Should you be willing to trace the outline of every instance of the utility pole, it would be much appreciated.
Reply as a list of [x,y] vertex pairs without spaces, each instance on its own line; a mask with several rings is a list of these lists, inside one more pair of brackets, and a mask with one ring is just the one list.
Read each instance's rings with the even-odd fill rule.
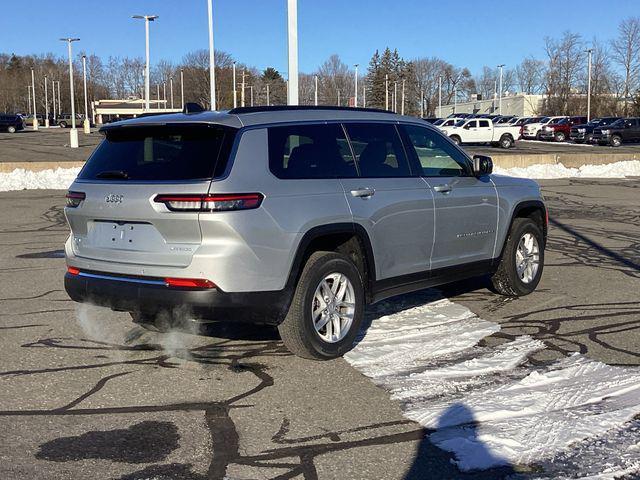
[[587,100],[587,120],[589,123],[590,119],[591,99],[591,82],[592,60],[592,55],[593,49],[589,49],[585,51],[588,53],[588,77]]
[[68,49],[69,69],[70,91],[71,113],[71,117],[72,127],[70,131],[70,148],[78,148],[78,133],[76,128],[75,105],[75,101],[73,77],[72,47],[72,43],[81,39],[77,38],[62,38],[59,40],[67,42]]
[[156,15],[135,15],[131,18],[138,19],[145,19],[145,54],[146,58],[145,69],[145,109],[147,112],[150,108],[150,59],[149,36],[149,22],[154,21],[159,17]]
[[241,92],[241,107],[245,107],[245,70],[243,70],[242,73]]
[[173,77],[170,77],[170,100],[171,108],[173,111],[174,107],[174,96],[173,81]]
[[299,89],[298,84],[298,39],[297,16],[297,0],[288,0],[288,6],[287,10],[288,18],[288,84],[287,101],[288,105],[299,105],[298,93]]
[[208,0],[208,15],[209,37],[209,59],[210,81],[210,100],[211,110],[214,111],[216,110],[215,86],[215,54],[214,49],[213,26],[213,11],[212,0]]
[[389,110],[389,91],[388,78],[388,74],[385,74],[385,110]]
[[237,108],[237,94],[236,73],[236,63],[234,60],[232,67],[233,87],[233,108]]
[[184,73],[182,68],[180,71],[181,92],[181,108],[184,109]]
[[358,64],[354,64],[355,70],[355,79],[354,77],[355,83],[354,101],[354,105],[357,109],[358,105]]
[[83,73],[83,85],[84,97],[85,117],[83,123],[83,129],[85,134],[91,134],[90,126],[90,122],[88,118],[88,108],[87,87],[86,64],[86,55],[82,55]]
[[314,105],[317,106],[318,106],[318,77],[316,74],[314,77],[315,90],[314,91]]
[[499,96],[498,100],[499,110],[499,114],[502,115],[502,99],[503,79],[503,70],[504,64],[497,65],[500,70],[499,81]]
[[38,125],[36,102],[35,76],[34,70],[32,67],[31,69],[32,84],[33,92],[32,98],[33,104],[33,130],[35,131],[39,130]]
[[45,128],[49,128],[50,124],[49,123],[49,116],[48,95],[47,76],[45,73],[44,78],[44,83],[45,105]]

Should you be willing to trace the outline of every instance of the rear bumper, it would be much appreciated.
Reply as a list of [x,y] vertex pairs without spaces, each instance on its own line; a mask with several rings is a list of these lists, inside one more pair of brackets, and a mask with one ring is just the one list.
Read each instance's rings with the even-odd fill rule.
[[229,293],[216,288],[206,289],[178,288],[167,286],[157,279],[121,277],[99,272],[82,272],[76,275],[66,273],[64,278],[65,290],[71,299],[80,303],[89,303],[110,308],[119,311],[141,312],[147,314],[154,314],[165,311],[176,311],[201,319],[227,321],[236,321],[266,324],[277,324],[281,322],[289,306],[290,296],[286,290],[276,291]]

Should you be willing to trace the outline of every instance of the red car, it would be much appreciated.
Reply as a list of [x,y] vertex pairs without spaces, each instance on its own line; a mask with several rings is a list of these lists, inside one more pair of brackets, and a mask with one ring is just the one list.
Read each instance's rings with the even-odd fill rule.
[[545,125],[540,132],[540,139],[545,140],[553,140],[558,142],[562,142],[569,138],[572,126],[587,123],[587,118],[582,116],[572,116],[561,120],[556,123]]

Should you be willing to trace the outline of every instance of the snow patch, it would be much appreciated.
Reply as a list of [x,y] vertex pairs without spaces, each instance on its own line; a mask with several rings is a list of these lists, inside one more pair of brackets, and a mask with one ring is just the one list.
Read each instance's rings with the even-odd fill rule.
[[[554,459],[564,455],[572,461],[573,471],[583,471],[586,475],[606,474],[635,468],[637,442],[626,441],[631,455],[613,466],[600,458],[607,452],[603,435],[616,439],[634,439],[628,423],[640,410],[640,372],[636,369],[609,366],[576,354],[544,368],[535,369],[526,361],[531,354],[545,348],[543,343],[526,335],[492,348],[478,345],[481,339],[500,330],[499,325],[479,318],[469,310],[445,298],[385,315],[384,309],[345,358],[349,363],[389,391],[399,401],[406,416],[434,432],[429,435],[430,442],[453,455],[457,466],[464,471],[507,465],[544,465],[544,472],[554,471]],[[570,456],[576,449],[580,448],[580,455]]]
[[0,173],[0,191],[5,191],[29,189],[67,189],[75,179],[80,170],[80,166],[76,168],[61,168],[38,171],[36,172],[23,169],[16,169],[8,173]]
[[541,179],[580,178],[623,178],[631,176],[640,176],[640,161],[636,160],[631,160],[599,165],[585,165],[578,168],[568,168],[561,164],[535,164],[523,168],[517,167],[506,169],[498,167],[494,168],[494,173],[498,174],[524,178]]

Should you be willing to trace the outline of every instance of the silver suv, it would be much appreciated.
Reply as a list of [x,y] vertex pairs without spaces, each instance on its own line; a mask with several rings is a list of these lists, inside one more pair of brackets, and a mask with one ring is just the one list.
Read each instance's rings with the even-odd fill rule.
[[65,213],[72,232],[65,246],[68,269],[64,287],[72,299],[130,312],[137,323],[159,326],[159,319],[197,318],[205,320],[246,321],[278,325],[283,342],[294,354],[322,360],[339,356],[350,349],[362,322],[365,305],[396,295],[488,273],[497,292],[514,297],[533,292],[542,275],[548,216],[538,185],[533,181],[493,175],[491,158],[467,154],[425,121],[378,110],[329,107],[251,107],[222,112],[185,113],[145,117],[103,126],[104,139],[87,162],[68,192]]

